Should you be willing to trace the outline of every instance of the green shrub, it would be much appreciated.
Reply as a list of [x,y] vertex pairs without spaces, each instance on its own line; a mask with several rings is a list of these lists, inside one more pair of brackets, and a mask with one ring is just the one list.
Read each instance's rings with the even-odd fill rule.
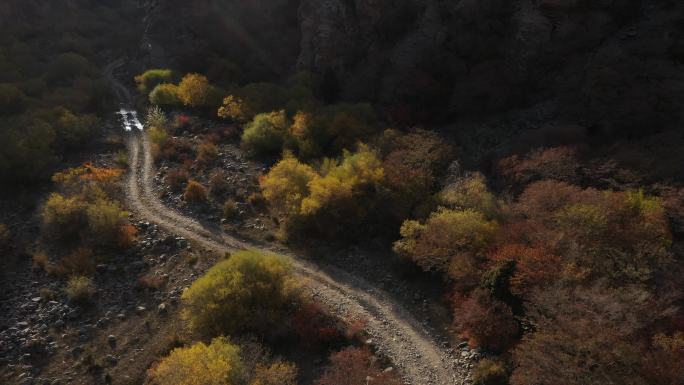
[[285,90],[280,86],[272,83],[260,82],[258,83],[251,83],[242,88],[239,96],[246,102],[252,112],[256,114],[277,110],[284,107],[286,100]]
[[290,298],[289,290],[290,274],[289,264],[283,257],[251,251],[242,251],[217,264],[185,291],[182,297],[186,305],[185,315],[193,329],[207,334],[216,335],[249,329],[265,332],[275,323],[280,322]]
[[243,363],[240,357],[240,350],[238,346],[231,344],[224,336],[212,340],[209,346],[201,342],[188,347],[176,348],[166,357],[149,370],[149,377],[152,385],[186,385],[190,384],[223,385],[240,385],[244,381],[245,371]]
[[171,107],[176,106],[180,106],[182,103],[179,97],[178,92],[179,94],[178,86],[168,83],[167,83],[157,85],[150,93],[149,96],[150,103],[161,106],[167,106]]
[[247,197],[247,202],[254,208],[261,208],[265,206],[266,202],[266,201],[262,193],[256,192],[251,194]]
[[508,385],[508,372],[505,366],[500,362],[488,359],[482,359],[475,367],[473,374],[473,385]]
[[276,112],[258,114],[254,118],[245,128],[242,138],[243,146],[254,153],[260,155],[265,155],[278,153],[282,148],[289,124],[284,110]]
[[352,149],[358,141],[364,141],[372,134],[376,132],[376,115],[371,105],[363,103],[353,104],[340,103],[325,108],[321,113],[325,116],[327,129],[332,141],[332,150],[338,152],[344,149]]
[[172,70],[168,69],[151,69],[146,71],[142,74],[135,77],[134,79],[137,85],[138,90],[142,93],[145,94],[149,92],[159,85],[165,83],[172,83],[174,75]]
[[69,300],[75,303],[82,303],[80,304],[91,302],[96,292],[96,287],[91,278],[83,276],[73,276],[68,282],[65,290]]
[[190,266],[194,266],[199,261],[199,257],[197,254],[191,253],[189,253],[184,256],[184,261]]
[[[334,160],[326,159],[321,167],[321,176],[311,181],[309,185],[310,195],[302,200],[301,213],[305,215],[314,215],[321,211],[327,211],[340,214],[348,210],[353,211],[358,210],[360,218],[363,214],[364,207],[356,200],[363,195],[363,191],[372,191],[377,190],[384,177],[384,171],[375,151],[362,144],[356,153],[345,151],[343,155],[341,163]],[[348,215],[348,212],[342,215]],[[340,217],[336,219],[344,219]]]

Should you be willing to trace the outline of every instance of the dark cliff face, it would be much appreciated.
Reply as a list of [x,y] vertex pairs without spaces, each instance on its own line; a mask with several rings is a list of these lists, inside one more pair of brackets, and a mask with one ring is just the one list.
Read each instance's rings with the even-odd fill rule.
[[[546,118],[578,125],[599,132],[631,136],[676,127],[681,123],[684,99],[684,75],[680,68],[684,59],[684,3],[672,0],[256,0],[248,1],[228,0],[140,0],[140,19],[132,21],[148,28],[138,60],[139,67],[174,66],[183,71],[203,72],[224,82],[278,81],[299,69],[319,73],[339,91],[332,99],[375,101],[396,123],[439,123],[479,119],[513,110],[543,108]],[[91,8],[116,1],[72,0],[57,3],[43,0],[11,0],[0,3],[0,25],[49,17],[76,7]],[[240,74],[230,74],[234,67],[241,67]]]
[[674,1],[618,0],[471,0],[449,1],[427,0],[262,0],[258,1],[206,0],[191,2],[167,0],[156,1],[149,35],[166,53],[159,62],[175,58],[185,69],[208,70],[212,59],[206,52],[229,59],[244,68],[243,81],[272,80],[299,69],[313,71],[336,83],[340,99],[369,100],[380,104],[392,118],[402,123],[441,122],[479,118],[515,109],[530,108],[542,104],[557,119],[604,132],[637,135],[641,132],[663,129],[679,124],[684,100],[684,76],[678,67],[684,58],[683,6]]
[[298,0],[201,0],[189,2],[182,0],[147,0],[148,15],[144,21],[147,25],[149,38],[155,51],[148,65],[157,66],[175,65],[186,71],[195,71],[206,72],[216,67],[217,60],[227,60],[243,68],[243,72],[240,77],[242,82],[264,80],[275,80],[288,74],[294,69],[299,49],[299,29],[297,19]]
[[112,8],[128,6],[133,2],[138,2],[138,0],[27,0],[2,0],[0,3],[0,28],[14,27],[18,26],[39,27],[41,23],[46,22],[61,23],[63,17],[67,17],[77,11],[88,10],[92,10],[98,7],[105,7]]
[[680,68],[684,43],[682,6],[673,1],[606,0],[602,1],[567,0],[465,0],[457,1],[415,0],[392,1],[384,0],[303,0],[300,7],[301,49],[298,62],[299,68],[321,72],[332,71],[340,82],[343,97],[375,99],[397,116],[415,120],[476,118],[513,109],[551,103],[556,117],[613,132],[637,133],[642,130],[660,129],[679,123],[684,91],[684,77]]

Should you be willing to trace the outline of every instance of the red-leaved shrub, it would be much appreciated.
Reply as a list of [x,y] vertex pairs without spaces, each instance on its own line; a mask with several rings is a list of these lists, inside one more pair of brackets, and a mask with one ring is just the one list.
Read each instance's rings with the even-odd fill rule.
[[314,303],[304,303],[293,316],[292,322],[294,331],[305,346],[317,348],[330,346],[334,343],[338,342],[342,339],[342,335],[336,326],[333,319],[318,305]]
[[493,298],[486,290],[476,289],[465,299],[456,304],[454,312],[455,325],[463,337],[468,339],[470,345],[479,346],[497,353],[506,351],[514,342],[518,335],[519,329],[518,324],[513,315],[510,307],[506,304]]

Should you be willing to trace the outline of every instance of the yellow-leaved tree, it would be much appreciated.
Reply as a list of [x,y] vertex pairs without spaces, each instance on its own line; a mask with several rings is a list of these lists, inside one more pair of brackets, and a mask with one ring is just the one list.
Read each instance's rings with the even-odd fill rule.
[[275,210],[280,214],[291,215],[299,213],[301,205],[303,199],[309,195],[309,183],[319,176],[312,167],[300,162],[291,155],[287,154],[284,158],[274,166],[268,174],[262,178],[260,183],[264,196]]
[[148,374],[152,384],[157,385],[237,385],[243,382],[245,374],[244,366],[240,356],[240,350],[238,346],[231,344],[224,336],[212,340],[209,345],[200,342],[188,347],[176,348],[170,354],[149,370]]
[[348,230],[364,222],[379,197],[377,193],[381,188],[384,178],[384,172],[381,161],[375,152],[367,146],[361,144],[356,152],[345,151],[341,159],[324,159],[318,171],[287,154],[261,181],[261,186],[264,196],[272,207],[285,217],[284,230],[289,233],[293,225],[302,225],[315,230],[322,235],[328,235],[342,227]]
[[211,85],[208,79],[202,75],[193,73],[185,75],[178,86],[178,96],[181,102],[186,106],[198,108],[205,107],[217,106],[221,104],[221,93],[215,86]]
[[290,266],[284,257],[252,251],[243,251],[232,255],[229,259],[219,262],[184,292],[182,298],[186,306],[185,315],[194,330],[211,335],[219,335],[248,329],[266,332],[282,317],[291,298],[291,284]]

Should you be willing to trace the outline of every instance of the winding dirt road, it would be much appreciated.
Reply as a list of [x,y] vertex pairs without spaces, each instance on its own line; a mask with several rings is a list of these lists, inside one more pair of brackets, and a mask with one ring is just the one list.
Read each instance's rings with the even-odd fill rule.
[[[222,254],[247,249],[269,252],[276,252],[289,258],[296,273],[303,276],[318,300],[326,304],[339,317],[357,317],[366,321],[366,330],[371,337],[373,345],[383,354],[392,360],[393,364],[401,370],[407,383],[415,385],[442,385],[467,383],[467,370],[455,363],[455,359],[445,350],[439,347],[436,342],[410,313],[387,294],[375,288],[367,282],[338,269],[326,266],[325,269],[300,259],[286,250],[260,246],[244,242],[222,232],[210,230],[198,222],[166,206],[158,199],[153,186],[154,167],[149,140],[145,133],[126,132],[130,167],[126,185],[126,192],[129,208],[140,216],[169,232],[183,237],[201,247]],[[127,90],[120,83],[114,87],[121,98],[129,100]]]

